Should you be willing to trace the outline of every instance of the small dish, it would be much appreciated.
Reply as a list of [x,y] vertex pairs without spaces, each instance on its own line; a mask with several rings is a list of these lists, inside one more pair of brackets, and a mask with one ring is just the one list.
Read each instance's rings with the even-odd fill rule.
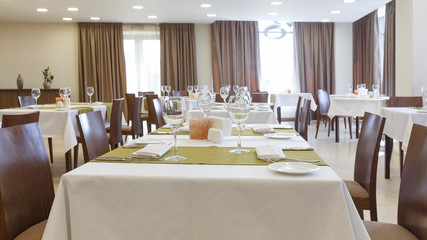
[[264,136],[269,138],[276,139],[286,139],[298,136],[294,133],[288,133],[278,132],[276,133],[272,133],[264,134]]
[[301,162],[276,162],[269,165],[267,166],[272,170],[278,172],[287,174],[296,175],[306,174],[317,171],[321,168],[320,167],[312,164],[311,163]]

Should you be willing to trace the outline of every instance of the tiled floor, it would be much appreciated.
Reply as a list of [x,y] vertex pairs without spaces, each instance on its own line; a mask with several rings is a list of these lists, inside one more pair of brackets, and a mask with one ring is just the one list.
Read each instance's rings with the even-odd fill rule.
[[[327,128],[321,125],[318,136],[318,139],[314,139],[315,131],[315,122],[309,125],[309,141],[319,154],[337,173],[342,179],[353,179],[353,175],[354,161],[357,143],[357,139],[350,139],[348,129],[342,128],[340,132],[341,139],[340,143],[335,143],[333,132],[329,138],[327,135]],[[381,146],[378,166],[377,189],[378,215],[379,221],[385,222],[396,223],[397,219],[397,205],[400,180],[399,173],[397,146],[394,146],[395,151],[392,156],[391,179],[384,179],[384,148]],[[59,182],[61,175],[65,173],[64,155],[61,153],[62,139],[54,139],[54,162],[52,165],[52,172],[55,189]],[[79,156],[79,166],[83,163],[82,151],[80,147]],[[369,212],[365,212],[365,219],[369,219]]]

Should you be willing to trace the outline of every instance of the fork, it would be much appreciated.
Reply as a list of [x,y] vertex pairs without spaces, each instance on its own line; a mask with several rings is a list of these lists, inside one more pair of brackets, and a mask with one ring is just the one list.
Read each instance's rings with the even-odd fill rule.
[[320,161],[318,160],[309,160],[299,159],[289,158],[285,157],[272,159],[268,157],[264,157],[259,159],[272,163],[283,160],[287,162],[303,162],[315,164],[320,164]]

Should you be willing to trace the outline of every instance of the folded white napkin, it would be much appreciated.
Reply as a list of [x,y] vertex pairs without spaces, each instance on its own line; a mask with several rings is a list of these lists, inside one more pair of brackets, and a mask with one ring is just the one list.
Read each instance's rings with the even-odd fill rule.
[[162,156],[167,152],[168,152],[171,147],[170,145],[164,144],[149,144],[142,149],[141,149],[131,154],[132,157],[139,158],[159,158]]
[[214,143],[215,143],[219,144],[223,142],[224,137],[223,135],[223,131],[220,129],[214,128],[210,128],[208,132],[208,140]]
[[268,158],[272,160],[273,160],[286,157],[281,148],[278,147],[273,145],[259,145],[261,146],[257,146],[256,149],[257,157],[260,159]]
[[254,126],[253,129],[254,132],[257,133],[265,134],[266,133],[274,133],[276,132],[271,126],[267,125],[260,125],[258,126]]
[[153,139],[141,138],[137,138],[139,139],[135,139],[130,142],[133,144],[140,145],[157,144],[161,144],[165,143],[165,140],[161,139]]
[[210,128],[215,128],[219,129],[223,131],[223,136],[231,136],[232,124],[232,123],[231,119],[227,118],[215,117],[207,117],[210,123]]
[[189,125],[184,125],[186,126],[183,126],[177,129],[178,132],[187,132],[187,134],[190,130],[189,129]]

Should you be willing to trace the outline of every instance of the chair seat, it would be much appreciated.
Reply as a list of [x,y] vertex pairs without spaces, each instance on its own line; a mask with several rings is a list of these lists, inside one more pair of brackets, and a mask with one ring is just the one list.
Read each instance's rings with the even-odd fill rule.
[[348,180],[344,180],[344,182],[348,189],[352,198],[367,199],[369,198],[369,193],[357,182]]
[[42,238],[45,228],[47,221],[48,220],[44,220],[44,221],[34,225],[27,229],[16,237],[15,240],[33,240],[42,239]]
[[141,121],[145,121],[149,119],[149,117],[148,113],[141,113]]
[[417,240],[418,238],[413,235],[413,234],[403,227],[399,225],[394,224],[377,222],[373,221],[363,221],[365,227],[369,235],[372,240],[386,240],[384,239],[391,240]]
[[123,135],[132,135],[132,126],[122,125],[122,131]]

